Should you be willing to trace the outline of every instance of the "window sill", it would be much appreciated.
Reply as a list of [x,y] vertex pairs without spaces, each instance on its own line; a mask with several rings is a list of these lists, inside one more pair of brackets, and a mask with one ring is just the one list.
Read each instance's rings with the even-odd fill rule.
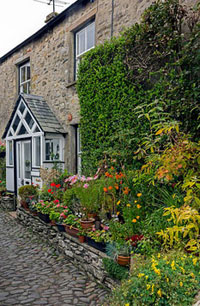
[[75,85],[76,85],[77,81],[73,81],[73,82],[67,84],[66,87],[67,88],[69,88]]
[[46,161],[46,160],[42,162],[44,163],[64,163],[66,162],[58,160]]

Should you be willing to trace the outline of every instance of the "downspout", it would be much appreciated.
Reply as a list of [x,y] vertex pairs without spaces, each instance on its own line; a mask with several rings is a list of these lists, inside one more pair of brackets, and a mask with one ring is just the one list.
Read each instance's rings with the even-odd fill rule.
[[113,37],[114,25],[114,0],[112,0],[112,4],[111,17],[111,39]]

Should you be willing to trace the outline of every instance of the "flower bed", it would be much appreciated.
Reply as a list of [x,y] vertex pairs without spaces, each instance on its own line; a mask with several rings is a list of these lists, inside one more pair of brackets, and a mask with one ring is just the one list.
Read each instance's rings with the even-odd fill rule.
[[80,243],[77,238],[72,237],[65,232],[61,233],[58,230],[56,226],[52,226],[45,223],[36,216],[34,216],[29,213],[22,208],[18,208],[17,213],[18,220],[27,227],[30,227],[33,232],[36,233],[46,239],[47,241],[61,252],[82,270],[86,272],[89,277],[95,277],[96,281],[104,285],[109,288],[113,288],[116,284],[111,278],[109,278],[103,266],[102,259],[108,257],[105,254],[85,244]]

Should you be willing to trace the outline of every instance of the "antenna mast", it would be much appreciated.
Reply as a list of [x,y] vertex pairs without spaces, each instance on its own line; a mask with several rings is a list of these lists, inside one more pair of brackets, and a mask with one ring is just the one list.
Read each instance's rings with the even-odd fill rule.
[[53,7],[53,13],[55,13],[55,8],[56,6],[63,7],[65,7],[63,6],[69,4],[69,2],[67,2],[59,0],[34,0],[32,1],[39,2],[44,4],[51,5],[52,3]]

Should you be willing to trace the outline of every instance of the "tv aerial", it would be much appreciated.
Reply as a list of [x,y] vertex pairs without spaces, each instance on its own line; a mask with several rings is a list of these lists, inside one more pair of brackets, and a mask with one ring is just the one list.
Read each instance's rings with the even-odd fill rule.
[[61,7],[65,7],[63,6],[69,4],[69,2],[62,1],[60,0],[34,0],[32,1],[38,2],[49,5],[53,5],[53,13],[55,13],[55,6]]

